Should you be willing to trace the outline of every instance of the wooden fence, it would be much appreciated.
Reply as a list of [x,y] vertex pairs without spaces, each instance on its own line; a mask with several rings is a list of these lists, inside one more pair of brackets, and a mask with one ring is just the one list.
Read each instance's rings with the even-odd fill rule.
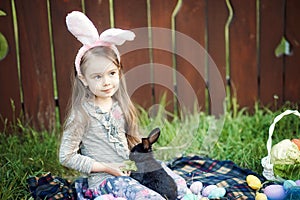
[[[122,46],[121,50],[127,49],[128,53],[121,56],[126,72],[136,69],[135,78],[126,80],[129,86],[139,87],[134,90],[132,96],[133,101],[147,108],[159,102],[159,98],[165,92],[172,108],[176,106],[174,95],[178,99],[185,99],[189,102],[197,100],[202,110],[213,113],[221,113],[224,87],[227,95],[236,97],[240,106],[252,108],[255,102],[259,101],[264,105],[281,105],[287,101],[299,103],[300,95],[300,83],[299,79],[300,69],[300,25],[298,21],[300,17],[300,0],[294,0],[109,0],[1,0],[0,33],[6,38],[9,49],[7,55],[0,60],[0,113],[3,119],[14,121],[16,116],[23,112],[27,120],[36,128],[45,128],[49,130],[53,128],[58,117],[63,120],[70,92],[70,77],[73,72],[73,64],[75,55],[81,44],[67,31],[65,24],[66,14],[74,10],[84,11],[93,22],[100,32],[111,27],[137,30],[147,30],[142,38],[147,40],[146,48],[136,47],[133,52]],[[275,51],[282,39],[286,38],[291,48],[276,56]],[[195,68],[195,63],[190,61],[189,54],[200,58],[200,68]],[[182,82],[187,82],[194,95],[189,94]],[[141,39],[138,34],[136,40],[125,45],[132,45]],[[217,101],[216,108],[212,110],[212,101]],[[197,44],[207,51],[198,51]],[[144,82],[133,83],[141,79],[148,80]],[[140,72],[138,66],[146,66]],[[213,69],[212,63],[218,68]],[[222,85],[217,81],[221,78]],[[216,71],[219,76],[215,76]],[[163,46],[168,48],[159,48]]]

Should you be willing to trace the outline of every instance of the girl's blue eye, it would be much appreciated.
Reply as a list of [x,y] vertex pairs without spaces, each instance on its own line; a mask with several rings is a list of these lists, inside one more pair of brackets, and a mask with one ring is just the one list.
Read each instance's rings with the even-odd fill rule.
[[101,79],[102,76],[98,75],[97,76],[96,74],[95,79]]

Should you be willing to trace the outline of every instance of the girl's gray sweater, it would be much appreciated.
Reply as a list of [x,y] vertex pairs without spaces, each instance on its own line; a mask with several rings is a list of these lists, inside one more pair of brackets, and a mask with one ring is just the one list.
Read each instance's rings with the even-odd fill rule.
[[88,177],[89,188],[95,188],[106,178],[112,176],[112,175],[105,173],[91,173],[92,165],[96,161],[106,164],[110,166],[119,165],[128,159],[129,151],[125,134],[126,124],[123,113],[118,103],[115,101],[110,112],[102,112],[99,107],[95,106],[90,102],[84,103],[83,107],[88,114],[89,118],[87,124],[82,124],[76,120],[75,115],[71,115],[66,124],[61,142],[59,154],[59,159],[62,165],[80,171]]

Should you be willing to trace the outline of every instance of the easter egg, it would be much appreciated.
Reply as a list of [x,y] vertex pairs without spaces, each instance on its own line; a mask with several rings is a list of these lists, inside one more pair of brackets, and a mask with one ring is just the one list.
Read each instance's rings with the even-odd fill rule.
[[202,192],[202,196],[207,197],[209,196],[210,192],[214,189],[219,188],[215,185],[208,185],[208,186],[204,188]]
[[192,183],[190,187],[190,189],[192,193],[197,195],[200,194],[202,189],[203,189],[203,185],[202,182],[198,181],[196,181]]
[[299,150],[300,150],[300,139],[292,139],[292,142],[296,144]]
[[186,193],[182,199],[183,200],[197,200],[200,198],[196,195],[191,193],[187,194]]
[[249,187],[255,190],[259,189],[259,187],[260,189],[262,185],[260,179],[259,180],[256,176],[252,175],[248,175],[246,178],[246,181]]
[[268,200],[282,200],[284,199],[286,195],[284,189],[282,185],[271,185],[267,186],[264,190],[264,194],[268,197]]
[[206,197],[203,197],[199,200],[210,200]]
[[255,197],[255,200],[268,200],[267,196],[263,193],[257,193]]
[[300,186],[300,180],[296,180],[295,182],[297,186]]
[[225,188],[221,187],[219,187],[214,189],[213,189],[208,196],[209,199],[220,198],[225,196],[226,192]]
[[297,185],[296,182],[295,182],[292,180],[286,180],[285,182],[284,180],[283,187],[285,191],[286,191],[292,187]]
[[291,200],[299,200],[300,198],[300,186],[296,186],[291,188],[287,191],[286,198],[286,199]]

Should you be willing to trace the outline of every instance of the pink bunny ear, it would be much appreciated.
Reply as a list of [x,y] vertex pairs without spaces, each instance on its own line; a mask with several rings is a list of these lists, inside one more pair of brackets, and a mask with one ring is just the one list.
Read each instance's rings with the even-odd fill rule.
[[84,45],[90,45],[96,42],[99,38],[99,34],[97,30],[93,24],[85,14],[81,12],[77,11],[73,11],[67,15],[66,20],[67,27],[70,32]]
[[101,33],[100,38],[101,41],[115,45],[121,45],[126,41],[131,41],[135,38],[135,34],[132,31],[119,29],[117,28],[110,28],[112,29],[108,29]]
[[66,16],[66,24],[68,29],[83,45],[79,50],[76,56],[75,61],[75,65],[78,75],[81,75],[80,66],[81,59],[85,52],[94,47],[99,46],[107,46],[111,48],[116,54],[118,60],[120,63],[120,54],[118,50],[115,45],[122,45],[126,41],[131,41],[135,38],[135,34],[132,31],[119,29],[117,28],[112,28],[105,31],[99,36],[99,34],[96,28],[86,15],[84,13],[77,11],[73,11]]

